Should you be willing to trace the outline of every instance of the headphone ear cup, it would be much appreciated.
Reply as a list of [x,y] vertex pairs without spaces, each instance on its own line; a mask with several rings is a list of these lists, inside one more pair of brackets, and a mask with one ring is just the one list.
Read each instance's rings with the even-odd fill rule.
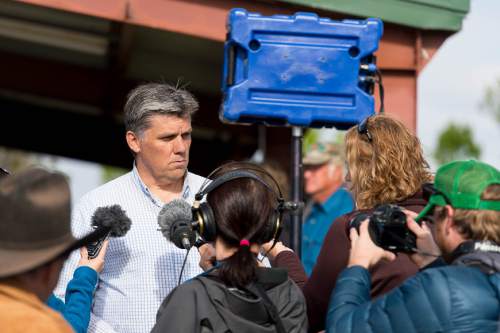
[[202,229],[200,231],[200,235],[205,241],[210,242],[215,241],[216,235],[216,225],[214,216],[213,211],[210,206],[207,202],[202,202],[199,207],[197,211],[198,216],[200,221],[203,225]]
[[283,211],[281,210],[277,210],[275,214],[276,214],[275,220],[274,224],[275,223],[273,234],[273,238],[279,241],[280,236],[283,229],[283,222],[284,224],[283,217]]
[[264,242],[268,242],[275,238],[275,237],[279,237],[279,234],[281,230],[281,214],[278,210],[274,210],[264,228]]

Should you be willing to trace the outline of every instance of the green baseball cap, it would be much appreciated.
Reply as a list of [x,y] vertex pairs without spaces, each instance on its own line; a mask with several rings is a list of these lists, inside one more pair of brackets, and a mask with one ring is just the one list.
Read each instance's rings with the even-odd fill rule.
[[500,201],[482,200],[481,195],[488,186],[494,184],[500,184],[500,171],[488,164],[472,160],[467,161],[455,161],[441,166],[437,171],[433,185],[429,184],[424,185],[424,198],[428,195],[428,203],[416,218],[418,222],[425,216],[430,213],[435,206],[442,206],[449,205],[455,208],[470,210],[493,210],[500,211]]

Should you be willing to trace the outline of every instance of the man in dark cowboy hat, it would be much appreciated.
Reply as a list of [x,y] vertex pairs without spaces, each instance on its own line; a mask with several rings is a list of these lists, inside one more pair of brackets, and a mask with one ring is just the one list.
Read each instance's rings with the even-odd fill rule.
[[74,238],[71,233],[70,226],[71,203],[68,183],[64,175],[36,168],[25,171],[13,176],[1,177],[0,182],[0,332],[72,332],[70,327],[59,314],[50,309],[44,304],[57,282],[65,259],[70,252],[99,237],[102,231],[98,231],[80,240]]

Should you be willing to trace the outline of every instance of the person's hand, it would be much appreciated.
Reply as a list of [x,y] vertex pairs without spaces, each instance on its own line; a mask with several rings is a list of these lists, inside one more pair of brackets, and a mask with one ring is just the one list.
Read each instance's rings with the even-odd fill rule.
[[370,237],[368,229],[368,219],[367,219],[361,223],[359,229],[360,233],[357,232],[356,228],[351,228],[350,231],[351,246],[350,255],[348,263],[348,267],[359,265],[367,269],[369,269],[383,259],[389,261],[393,261],[396,257],[394,253],[385,250],[375,245]]
[[409,230],[413,232],[416,236],[416,243],[418,252],[410,255],[410,259],[420,268],[426,266],[436,259],[436,257],[440,256],[441,252],[439,248],[435,242],[430,229],[423,220],[420,225],[413,219],[418,215],[412,211],[404,210],[407,217],[407,225]]
[[274,260],[278,255],[280,253],[284,251],[292,251],[293,253],[293,250],[287,247],[281,242],[280,241],[276,242],[276,245],[272,248],[271,248],[274,243],[274,239],[270,241],[261,245],[261,252],[262,254],[267,256],[270,260]]
[[104,260],[109,242],[108,238],[104,241],[100,251],[97,257],[93,259],[88,259],[88,254],[87,247],[83,246],[85,247],[80,248],[80,260],[77,267],[86,266],[94,269],[96,272],[101,273],[104,267],[105,260]]
[[215,249],[212,244],[208,243],[206,243],[201,246],[198,249],[200,255],[200,259],[199,266],[205,271],[209,270],[210,269],[214,266],[214,262],[216,261],[215,253]]

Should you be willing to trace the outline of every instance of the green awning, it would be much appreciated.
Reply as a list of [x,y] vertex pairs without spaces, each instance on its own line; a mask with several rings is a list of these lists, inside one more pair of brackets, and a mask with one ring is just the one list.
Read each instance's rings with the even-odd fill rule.
[[290,3],[307,7],[351,15],[359,17],[380,17],[383,21],[425,30],[438,30],[457,31],[461,29],[462,22],[470,7],[470,0],[288,0],[280,2]]

